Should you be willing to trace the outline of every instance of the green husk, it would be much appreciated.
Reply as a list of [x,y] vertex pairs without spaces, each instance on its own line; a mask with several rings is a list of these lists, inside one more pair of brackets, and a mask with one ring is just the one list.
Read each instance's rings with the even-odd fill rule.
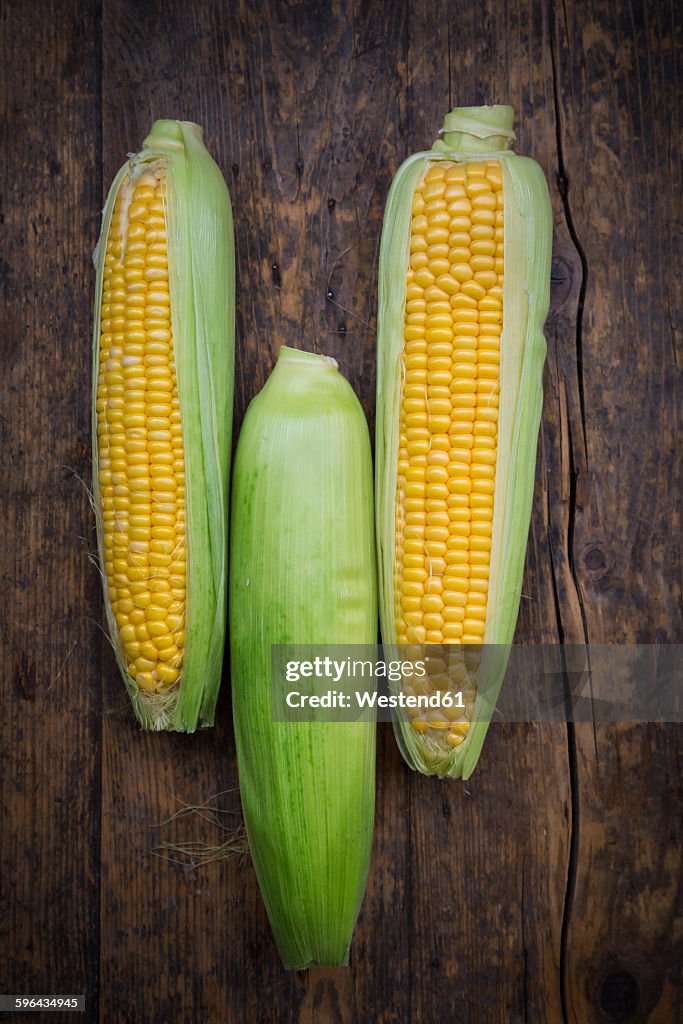
[[[232,214],[229,193],[220,171],[203,144],[201,129],[188,121],[156,120],[140,152],[127,160],[114,179],[103,214],[102,232],[94,258],[97,270],[93,347],[93,473],[96,509],[101,508],[98,492],[97,422],[95,409],[99,353],[100,314],[106,244],[117,194],[144,171],[162,164],[167,171],[167,230],[171,316],[184,445],[186,481],[187,579],[186,637],[183,666],[179,681],[161,695],[142,692],[128,673],[105,583],[105,608],[110,638],[137,718],[144,729],[189,731],[213,725],[221,674],[226,622],[227,558],[227,520],[234,367],[235,264]],[[100,564],[104,564],[102,524],[98,515],[97,529]]]
[[496,158],[502,166],[505,203],[505,270],[503,292],[503,331],[501,339],[501,389],[488,616],[484,641],[473,724],[464,743],[450,751],[426,734],[417,734],[408,721],[395,717],[394,730],[403,756],[411,767],[426,774],[468,778],[475,768],[500,689],[517,620],[534,484],[536,451],[542,404],[542,374],[546,351],[543,327],[549,304],[552,215],[546,180],[537,164],[506,149],[512,139],[512,107],[457,108],[446,116],[443,134],[430,151],[416,154],[404,162],[393,181],[386,206],[380,253],[379,284],[376,462],[376,515],[380,585],[380,618],[384,644],[396,645],[394,585],[395,535],[395,501],[399,439],[399,412],[406,281],[413,191],[429,161]]
[[248,409],[238,443],[233,477],[230,590],[230,628],[233,705],[241,795],[252,857],[278,948],[286,968],[345,964],[366,881],[371,847],[374,809],[375,726],[373,721],[274,722],[271,707],[271,644],[375,644],[377,619],[371,452],[366,422],[359,402],[332,360],[282,347],[274,373]]

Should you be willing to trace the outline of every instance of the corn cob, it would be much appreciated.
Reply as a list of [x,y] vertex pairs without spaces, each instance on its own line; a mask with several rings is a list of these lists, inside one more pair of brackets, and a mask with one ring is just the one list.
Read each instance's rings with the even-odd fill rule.
[[[536,163],[511,152],[513,110],[509,107],[459,108],[447,115],[442,137],[430,150],[407,159],[395,177],[387,204],[380,256],[378,348],[377,511],[382,636],[387,645],[401,644],[413,658],[425,653],[424,645],[436,645],[427,691],[462,688],[465,706],[394,720],[397,739],[408,764],[424,773],[468,778],[479,756],[491,709],[498,695],[517,618],[534,480],[535,454],[542,402],[541,378],[546,349],[542,329],[548,309],[552,221],[546,180]],[[480,645],[476,653],[462,645]]]
[[202,143],[201,129],[189,122],[156,121],[139,154],[130,158],[117,174],[108,196],[96,258],[97,277],[94,325],[93,412],[93,475],[100,565],[103,573],[106,618],[114,650],[137,717],[144,728],[189,731],[212,724],[220,679],[224,640],[227,575],[227,497],[232,409],[234,333],[234,254],[230,200],[224,180]]
[[271,651],[272,644],[368,644],[376,642],[376,577],[372,504],[372,464],[367,426],[358,401],[333,360],[282,347],[274,373],[248,409],[237,448],[233,478],[230,589],[230,632],[233,706],[241,795],[251,852],[274,935],[286,968],[301,969],[313,964],[345,964],[367,877],[373,826],[375,729],[373,721],[274,721],[272,712]]

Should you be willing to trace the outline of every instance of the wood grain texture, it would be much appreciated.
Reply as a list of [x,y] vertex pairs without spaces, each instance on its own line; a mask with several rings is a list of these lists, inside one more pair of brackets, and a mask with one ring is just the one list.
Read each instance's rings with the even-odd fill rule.
[[[571,493],[569,556],[584,635],[589,643],[680,642],[683,631],[680,560],[681,471],[680,414],[680,276],[669,271],[681,261],[681,157],[676,82],[681,50],[680,23],[667,5],[568,4],[551,25],[557,103],[559,110],[560,186],[573,245],[584,266],[577,325],[575,401],[566,414]],[[564,976],[567,1019],[577,1024],[602,1019],[666,1022],[681,1019],[682,936],[676,923],[680,918],[681,847],[679,730],[672,727],[583,726],[571,731],[571,751],[575,830]]]
[[[678,83],[683,43],[674,5],[597,0],[586,3],[425,1],[271,0],[256,6],[241,0],[93,0],[89,5],[7,2],[0,12],[3,45],[0,215],[4,220],[0,459],[7,510],[2,572],[2,778],[0,990],[87,991],[87,1021],[305,1022],[584,1024],[620,1021],[672,1024],[680,1015],[680,851],[678,734],[672,727],[492,726],[478,770],[468,784],[440,783],[408,772],[387,725],[379,729],[376,831],[370,877],[347,968],[287,974],[280,965],[252,868],[237,858],[192,869],[161,844],[222,842],[239,806],[227,671],[214,730],[194,736],[143,735],[133,723],[111,651],[99,632],[99,579],[87,560],[94,534],[86,494],[73,472],[89,480],[90,259],[106,189],[127,152],[137,150],[156,116],[198,121],[230,187],[235,213],[238,287],[235,427],[265,380],[283,343],[336,356],[374,427],[377,257],[384,201],[393,175],[406,155],[430,145],[450,105],[510,101],[517,110],[517,151],[535,156],[550,182],[555,234],[543,419],[518,642],[682,642],[680,385],[681,229]],[[221,815],[170,816],[216,796]]]
[[0,17],[3,60],[0,72],[2,279],[0,414],[4,537],[0,552],[0,794],[0,992],[87,994],[89,1012],[97,1012],[99,827],[99,577],[87,558],[94,544],[86,483],[89,479],[90,416],[88,411],[91,253],[99,203],[96,17],[79,3],[36,2],[29,18],[24,4],[4,3]]

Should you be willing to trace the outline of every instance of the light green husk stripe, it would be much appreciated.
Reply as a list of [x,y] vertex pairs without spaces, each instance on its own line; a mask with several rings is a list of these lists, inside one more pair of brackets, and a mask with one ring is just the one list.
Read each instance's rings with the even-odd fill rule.
[[[96,399],[100,335],[100,315],[106,244],[117,194],[145,170],[161,165],[166,169],[167,233],[171,318],[183,435],[186,485],[187,583],[186,637],[180,680],[161,695],[143,692],[128,673],[105,583],[105,605],[109,634],[136,715],[144,729],[190,731],[212,725],[221,677],[226,621],[227,561],[228,556],[227,521],[234,368],[235,263],[232,212],[227,188],[220,171],[203,144],[201,128],[188,122],[162,120],[155,122],[140,151],[119,170],[110,190],[103,216],[102,232],[94,258],[97,270],[93,341],[93,476],[96,507],[99,511]],[[103,528],[98,514],[97,529],[100,564],[104,567]]]
[[407,720],[394,719],[395,732],[402,754],[411,767],[426,774],[468,778],[476,766],[502,682],[517,619],[534,484],[537,440],[542,406],[542,374],[546,350],[543,327],[549,304],[552,216],[546,180],[537,164],[506,149],[513,137],[510,107],[456,108],[446,118],[443,136],[429,152],[418,153],[406,160],[395,177],[387,201],[381,244],[379,279],[376,464],[376,515],[380,585],[380,614],[383,642],[390,647],[396,644],[394,577],[396,497],[405,298],[413,193],[427,163],[444,159],[457,162],[490,158],[499,161],[503,171],[505,268],[503,290],[503,330],[501,338],[501,382],[493,529],[487,619],[472,727],[462,745],[452,750],[427,733],[418,734]]
[[233,704],[241,795],[251,852],[276,942],[286,968],[345,964],[366,881],[371,847],[374,809],[375,724],[371,721],[276,722],[272,720],[271,644],[375,644],[377,615],[371,452],[366,422],[359,402],[331,359],[282,347],[274,373],[248,409],[238,444],[233,477],[230,590],[230,631]]

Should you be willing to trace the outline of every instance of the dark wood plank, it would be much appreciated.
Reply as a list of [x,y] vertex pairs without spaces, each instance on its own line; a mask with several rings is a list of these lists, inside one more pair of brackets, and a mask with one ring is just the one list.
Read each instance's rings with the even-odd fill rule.
[[414,980],[411,1003],[414,1020],[431,1022],[445,1006],[466,1024],[528,1020],[561,1021],[559,973],[564,885],[567,870],[569,793],[566,746],[561,726],[492,726],[485,753],[474,776],[466,783],[456,784],[414,776],[411,780],[411,859],[410,866],[413,937],[411,976]]
[[[101,921],[102,943],[101,978],[101,1020],[172,1020],[195,1011],[207,1020],[220,1020],[228,985],[240,972],[228,939],[245,912],[244,869],[237,860],[227,865],[222,861],[194,868],[202,853],[189,857],[159,846],[191,842],[217,846],[225,840],[224,832],[195,814],[176,823],[163,823],[189,805],[200,805],[223,793],[212,805],[237,812],[232,816],[221,816],[227,827],[240,822],[231,734],[228,730],[225,700],[217,728],[190,736],[141,733],[128,711],[105,715],[103,727],[103,789]],[[112,658],[105,659],[105,701],[111,707],[121,702],[121,690]]]
[[239,256],[240,332],[236,374],[236,411],[239,423],[246,405],[266,380],[282,343],[334,356],[359,395],[372,429],[375,386],[375,277],[383,205],[401,144],[399,99],[392,76],[401,58],[406,15],[400,4],[394,9],[381,4],[355,6],[347,2],[289,4],[281,0],[256,7],[238,4],[232,22],[224,22],[218,32],[228,45],[224,90],[230,101],[229,137],[225,142],[229,183],[238,215],[236,223]]
[[[580,387],[568,401],[563,429],[570,466],[569,560],[584,634],[591,643],[681,642],[683,627],[680,566],[681,454],[677,389],[680,385],[680,352],[674,312],[681,303],[681,282],[673,270],[681,261],[680,136],[675,129],[676,64],[681,52],[680,22],[667,4],[626,5],[596,2],[586,5],[567,4],[552,20],[565,209],[575,249],[584,259],[585,307],[577,310],[576,376]],[[675,728],[602,726],[571,729],[576,834],[564,969],[567,1019],[576,1023],[601,1019],[671,1021],[680,1017],[680,949],[672,923],[680,912],[680,762]]]
[[[512,725],[491,727],[479,766],[468,783],[439,783],[415,776],[411,777],[411,895],[414,942],[411,968],[415,983],[410,1004],[415,1020],[435,1020],[447,1006],[459,1021],[476,1023],[516,1020],[561,1021],[560,966],[564,896],[569,859],[570,801],[566,735],[563,727]],[[437,1],[411,7],[408,66],[409,96],[406,114],[412,151],[430,146],[450,105],[509,102],[516,110],[517,151],[538,160],[549,178],[558,227],[562,208],[554,184],[556,161],[551,61],[540,6],[447,4]],[[550,500],[547,464],[540,459],[517,642],[558,642],[558,622],[547,536]],[[550,375],[546,375],[546,413],[553,420],[557,406]]]
[[[85,482],[89,480],[91,326],[90,322],[91,256],[99,201],[97,4],[66,2],[58,6],[39,0],[33,4],[5,3],[0,14],[0,83],[1,221],[3,226],[0,409],[3,544],[0,548],[0,748],[0,993],[86,994],[90,1019],[96,1019],[98,943],[100,642],[97,624],[100,610],[100,581],[88,558],[95,543]],[[35,1019],[35,1014],[18,1014],[13,1019]]]

